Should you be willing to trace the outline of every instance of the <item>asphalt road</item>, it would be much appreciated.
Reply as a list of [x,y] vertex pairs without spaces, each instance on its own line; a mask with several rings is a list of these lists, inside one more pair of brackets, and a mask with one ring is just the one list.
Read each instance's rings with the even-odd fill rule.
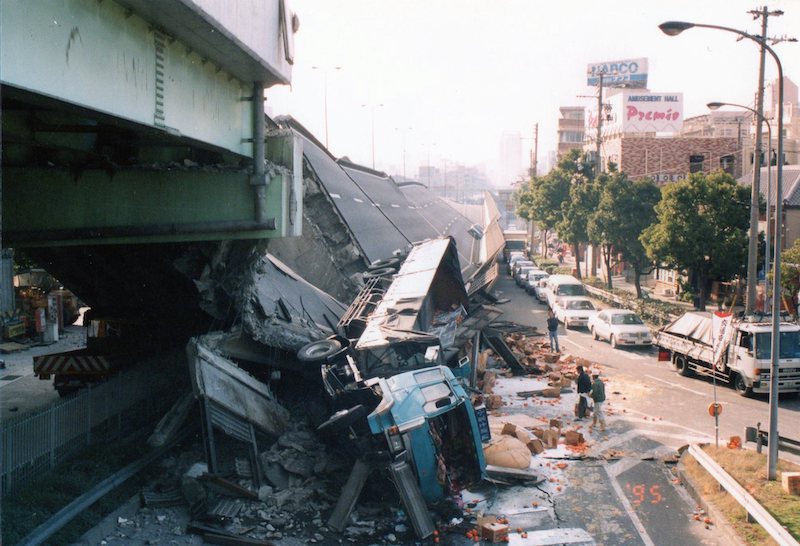
[[[558,334],[562,351],[596,362],[603,371],[608,399],[609,434],[591,438],[594,453],[616,449],[622,457],[615,461],[586,460],[570,468],[572,486],[553,506],[556,526],[586,529],[597,544],[726,544],[728,539],[715,528],[707,529],[690,519],[695,504],[683,487],[674,483],[668,468],[657,458],[691,442],[714,442],[717,434],[714,418],[708,414],[708,405],[716,399],[724,407],[718,425],[719,444],[724,446],[732,435],[744,436],[744,426],[768,426],[769,405],[766,397],[744,398],[725,384],[713,385],[710,380],[682,377],[673,372],[667,363],[658,362],[656,349],[614,349],[606,342],[593,340],[586,329],[565,330],[562,325]],[[528,295],[504,274],[496,286],[497,296],[511,300],[502,306],[504,313],[501,319],[538,327],[544,333],[547,307]],[[784,436],[797,437],[800,430],[800,398],[785,398],[779,403],[779,432]],[[797,461],[797,457],[781,454],[785,458]]]

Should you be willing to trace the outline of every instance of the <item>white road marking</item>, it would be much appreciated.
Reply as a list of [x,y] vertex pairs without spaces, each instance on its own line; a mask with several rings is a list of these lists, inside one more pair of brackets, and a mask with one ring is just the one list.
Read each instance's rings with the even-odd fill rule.
[[655,544],[648,534],[643,524],[636,514],[628,499],[625,495],[615,476],[612,473],[607,462],[603,461],[602,465],[609,478],[611,484],[627,514],[637,531],[643,543],[647,546],[655,546]]
[[354,201],[358,203],[362,203],[365,202],[361,199],[357,198],[353,198]]
[[10,384],[14,383],[14,382],[22,379],[28,375],[33,375],[31,372],[30,374],[24,375],[20,375],[20,376],[10,380],[6,380],[0,381],[0,388],[7,386]]
[[580,348],[584,348],[576,342],[573,341],[565,337],[559,335],[558,339],[559,343],[563,342],[568,344]]
[[335,199],[341,199],[341,198],[340,194],[335,193],[331,193],[330,196]]
[[661,379],[657,377],[650,375],[646,375],[644,376],[666,384],[701,396],[708,396],[708,393],[703,392],[691,389],[675,383]]

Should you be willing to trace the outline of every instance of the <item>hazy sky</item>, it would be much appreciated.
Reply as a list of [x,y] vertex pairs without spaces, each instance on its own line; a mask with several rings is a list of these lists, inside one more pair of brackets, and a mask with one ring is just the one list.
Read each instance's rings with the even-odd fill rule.
[[[371,167],[373,118],[376,168],[402,174],[404,150],[407,175],[415,174],[417,165],[428,163],[442,168],[446,161],[496,170],[502,133],[517,132],[523,136],[523,168],[527,163],[534,123],[538,123],[540,163],[556,145],[559,106],[591,105],[595,89],[586,86],[587,63],[646,57],[649,63],[648,88],[655,92],[683,92],[685,117],[706,113],[706,102],[719,101],[753,104],[758,74],[758,46],[750,40],[737,41],[735,35],[717,30],[691,29],[676,37],[667,37],[656,26],[670,19],[720,25],[760,34],[760,22],[747,12],[762,6],[746,0],[403,0],[290,0],[290,5],[300,19],[292,84],[267,91],[268,105],[274,115],[290,113],[325,143],[325,82],[327,78],[328,141],[331,152]],[[782,17],[769,17],[769,36],[800,36],[800,0],[776,0],[767,7],[786,12]],[[783,64],[785,75],[800,84],[800,43],[783,42],[774,46]],[[777,76],[775,64],[767,55],[766,80]]]

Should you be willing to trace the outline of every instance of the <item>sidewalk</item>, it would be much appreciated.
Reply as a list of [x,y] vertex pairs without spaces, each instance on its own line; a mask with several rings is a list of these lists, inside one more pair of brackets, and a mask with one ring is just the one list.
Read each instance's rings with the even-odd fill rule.
[[0,422],[29,412],[58,398],[58,394],[53,387],[53,379],[41,380],[33,374],[33,357],[37,356],[76,350],[85,346],[86,336],[86,329],[82,326],[71,325],[65,327],[58,341],[49,345],[37,344],[31,344],[24,348],[15,352],[0,354],[0,360],[4,361],[5,367],[0,370]]

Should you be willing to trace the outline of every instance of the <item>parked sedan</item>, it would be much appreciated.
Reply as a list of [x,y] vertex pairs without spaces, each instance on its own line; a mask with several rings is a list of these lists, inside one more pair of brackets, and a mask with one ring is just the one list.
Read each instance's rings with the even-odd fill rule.
[[598,310],[589,299],[583,296],[563,296],[556,299],[553,309],[556,318],[565,325],[565,328],[587,326],[590,318],[597,314]]
[[535,290],[536,288],[542,280],[546,280],[549,276],[547,272],[542,270],[535,269],[528,272],[528,274],[523,285],[525,289],[528,294],[535,295]]
[[536,299],[541,303],[547,303],[547,283],[549,276],[543,278],[536,282],[533,288],[533,294]]
[[622,345],[628,345],[633,346],[637,345],[648,346],[652,344],[652,337],[649,329],[633,311],[618,309],[608,309],[599,313],[590,320],[588,326],[592,334],[593,339],[607,339],[613,348]]
[[534,265],[524,265],[516,270],[516,273],[514,277],[516,284],[521,287],[524,287],[527,282],[527,277],[530,272],[539,269]]

